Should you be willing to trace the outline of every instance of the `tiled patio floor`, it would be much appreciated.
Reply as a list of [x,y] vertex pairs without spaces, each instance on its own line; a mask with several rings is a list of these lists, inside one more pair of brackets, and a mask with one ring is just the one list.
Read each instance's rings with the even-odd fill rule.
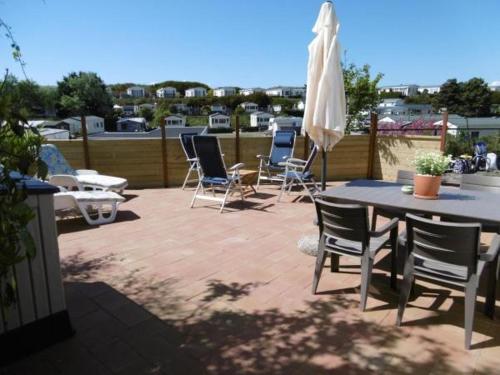
[[315,234],[313,205],[307,201],[276,203],[277,188],[266,188],[243,204],[229,205],[230,210],[222,215],[202,201],[193,209],[188,208],[193,190],[166,189],[127,191],[128,201],[122,205],[116,223],[91,228],[78,219],[59,223],[59,241],[69,309],[76,332],[74,337],[0,370],[1,374],[280,374],[353,374],[374,372],[386,374],[454,374],[458,373],[479,374],[497,373],[500,365],[500,324],[482,316],[483,298],[478,302],[472,351],[463,350],[463,292],[418,281],[415,298],[408,307],[403,328],[395,328],[397,293],[389,289],[387,253],[381,253],[374,273],[367,312],[359,312],[359,267],[355,261],[341,258],[341,273],[323,273],[318,296],[310,293],[314,259],[297,251],[297,240],[306,234]]

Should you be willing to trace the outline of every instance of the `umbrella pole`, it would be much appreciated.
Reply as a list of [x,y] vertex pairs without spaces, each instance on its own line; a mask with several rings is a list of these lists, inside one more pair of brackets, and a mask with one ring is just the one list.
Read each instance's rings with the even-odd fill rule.
[[326,190],[326,186],[327,170],[327,154],[324,148],[322,148],[322,162],[321,181],[321,190],[324,191]]

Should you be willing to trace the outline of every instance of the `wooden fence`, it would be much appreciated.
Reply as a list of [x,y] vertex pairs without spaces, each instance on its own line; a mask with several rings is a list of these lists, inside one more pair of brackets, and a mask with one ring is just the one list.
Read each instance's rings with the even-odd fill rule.
[[[123,177],[128,179],[130,188],[161,187],[165,185],[163,168],[162,139],[129,139],[125,140],[88,140],[90,167],[99,171],[99,173]],[[423,136],[403,136],[399,137],[381,136],[376,139],[373,155],[373,177],[379,179],[390,179],[394,177],[397,169],[413,169],[411,163],[416,150],[439,150],[440,142],[439,137]],[[328,155],[328,180],[345,180],[361,178],[369,177],[370,135],[350,135],[343,138]],[[178,138],[166,138],[166,152],[167,186],[172,187],[181,185],[187,171],[187,162]],[[239,160],[246,165],[245,169],[257,169],[258,163],[256,155],[269,153],[272,137],[245,134],[239,138]],[[81,140],[55,140],[50,142],[56,145],[75,169],[85,168],[83,145]],[[234,135],[225,135],[220,137],[221,148],[227,165],[230,166],[236,162],[236,144]],[[294,156],[300,158],[304,158],[304,137],[297,137]],[[313,168],[315,175],[320,176],[321,157],[318,157]]]

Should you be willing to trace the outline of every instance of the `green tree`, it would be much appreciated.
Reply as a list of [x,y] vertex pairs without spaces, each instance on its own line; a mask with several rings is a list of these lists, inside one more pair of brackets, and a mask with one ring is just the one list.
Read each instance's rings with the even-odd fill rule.
[[463,106],[461,112],[462,116],[473,117],[486,117],[491,115],[491,111],[492,97],[491,92],[486,82],[480,78],[473,78],[463,84],[462,102]]
[[441,86],[440,91],[434,98],[433,106],[436,111],[438,111],[443,108],[445,108],[451,113],[459,114],[462,112],[463,102],[463,89],[462,84],[455,79],[449,79]]
[[469,117],[485,117],[491,115],[492,95],[485,81],[480,78],[473,78],[466,82],[459,82],[455,79],[450,79],[443,84],[439,93],[435,97],[433,105],[436,110],[443,108],[447,108],[448,112]]
[[264,108],[271,104],[271,99],[266,93],[262,92],[254,92],[254,93],[246,97],[246,101],[252,102],[257,104],[259,107]]
[[369,64],[359,68],[352,64],[347,67],[344,67],[343,71],[344,75],[344,83],[348,108],[347,115],[346,132],[350,131],[365,118],[367,112],[374,111],[380,102],[380,98],[377,87],[384,74],[379,73],[373,78],[371,77]]
[[151,122],[153,120],[154,116],[154,111],[151,109],[147,107],[142,107],[139,111],[139,116],[145,118],[147,122]]
[[152,118],[152,123],[150,126],[154,127],[158,127],[163,124],[164,124],[165,120],[164,119],[171,114],[170,110],[167,107],[163,106],[159,106],[154,113],[153,120]]
[[65,117],[73,115],[78,115],[82,116],[89,115],[93,115],[105,117],[112,111],[112,100],[103,81],[96,73],[88,72],[81,72],[77,73],[73,72],[66,76],[60,81],[57,84],[58,99],[57,106],[57,112],[60,117]]

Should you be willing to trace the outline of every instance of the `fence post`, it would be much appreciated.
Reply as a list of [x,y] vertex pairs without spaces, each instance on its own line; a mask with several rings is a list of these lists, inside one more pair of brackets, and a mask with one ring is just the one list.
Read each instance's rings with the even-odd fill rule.
[[378,117],[377,113],[373,112],[371,114],[370,124],[369,143],[368,157],[367,178],[369,179],[373,179],[374,171],[374,164],[376,144],[378,124]]
[[168,171],[167,156],[166,135],[165,125],[163,121],[162,122],[160,126],[161,130],[161,143],[162,159],[163,181],[163,185],[165,188],[168,187]]
[[444,152],[446,147],[446,136],[447,132],[448,116],[448,111],[446,110],[444,110],[442,114],[442,125],[441,129],[440,148],[441,152]]
[[84,115],[82,115],[81,117],[80,115],[81,126],[83,141],[84,161],[85,169],[90,169],[91,167],[89,150],[88,141],[88,134],[86,124],[86,119]]
[[303,160],[307,160],[309,156],[309,136],[307,132],[305,132],[304,139],[304,145],[303,156]]
[[239,163],[240,161],[240,128],[239,115],[236,115],[235,120],[235,163]]

